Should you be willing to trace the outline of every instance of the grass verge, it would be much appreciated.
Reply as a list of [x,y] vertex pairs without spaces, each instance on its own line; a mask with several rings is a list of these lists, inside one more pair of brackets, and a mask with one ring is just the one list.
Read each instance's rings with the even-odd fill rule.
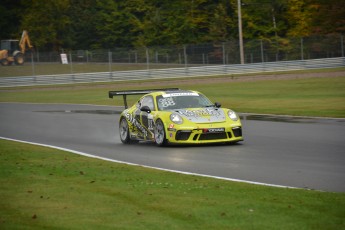
[[[57,88],[48,87],[32,88],[19,88],[0,91],[0,102],[24,102],[47,103],[66,103],[87,104],[110,105],[122,105],[122,98],[118,97],[113,100],[107,97],[108,90],[119,90],[145,88],[178,87],[184,89],[191,89],[200,91],[207,95],[211,100],[220,102],[225,107],[231,108],[238,112],[297,115],[304,116],[329,117],[345,117],[345,76],[343,77],[293,79],[238,82],[213,82],[205,83],[193,78],[193,83],[161,81],[158,86],[153,86],[149,84],[138,83],[131,85],[124,83],[115,83],[103,85],[71,86],[60,86]],[[138,96],[129,97],[129,104],[134,103]]]
[[8,141],[0,140],[0,186],[1,190],[0,209],[0,229],[93,229],[98,228],[107,229],[246,229],[345,229],[345,194],[269,187],[177,174],[140,167],[130,166],[88,158],[53,149]]

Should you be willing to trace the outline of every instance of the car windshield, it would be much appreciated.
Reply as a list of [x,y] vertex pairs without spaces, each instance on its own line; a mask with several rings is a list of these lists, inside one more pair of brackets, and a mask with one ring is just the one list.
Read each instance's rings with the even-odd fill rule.
[[202,95],[197,93],[191,92],[186,92],[182,93],[169,93],[157,96],[156,101],[157,99],[158,109],[161,110],[171,110],[175,109],[192,108],[198,108],[209,107],[213,106],[212,102],[209,99]]

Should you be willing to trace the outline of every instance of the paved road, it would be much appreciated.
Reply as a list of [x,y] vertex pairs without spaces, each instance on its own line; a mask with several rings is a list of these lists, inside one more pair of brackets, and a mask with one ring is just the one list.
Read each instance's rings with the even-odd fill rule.
[[118,107],[79,105],[64,105],[0,103],[0,136],[4,137],[57,146],[122,161],[149,166],[209,175],[272,184],[328,191],[345,192],[345,120],[317,119],[290,119],[282,117],[278,119],[256,116],[246,116],[243,121],[245,141],[235,145],[197,146],[177,146],[161,148],[149,143],[141,143],[129,146],[121,144],[118,136],[117,123],[119,116],[115,111],[119,111]]

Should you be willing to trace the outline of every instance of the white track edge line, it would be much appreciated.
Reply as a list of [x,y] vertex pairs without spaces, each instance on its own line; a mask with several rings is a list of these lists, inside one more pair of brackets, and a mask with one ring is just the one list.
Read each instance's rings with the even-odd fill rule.
[[9,138],[0,136],[0,139],[28,144],[34,145],[51,148],[76,154],[79,155],[88,157],[107,161],[111,162],[124,164],[134,166],[138,166],[146,168],[159,170],[164,171],[181,174],[188,175],[198,176],[203,177],[223,180],[235,182],[239,182],[244,183],[258,185],[273,187],[281,188],[294,189],[303,189],[296,187],[288,186],[272,184],[259,182],[244,180],[237,179],[217,176],[214,176],[205,174],[201,174],[189,172],[175,170],[167,169],[156,167],[144,165],[133,163],[122,161],[112,159],[98,156],[92,154],[86,153],[79,151],[74,150],[56,146],[44,144],[33,142]]

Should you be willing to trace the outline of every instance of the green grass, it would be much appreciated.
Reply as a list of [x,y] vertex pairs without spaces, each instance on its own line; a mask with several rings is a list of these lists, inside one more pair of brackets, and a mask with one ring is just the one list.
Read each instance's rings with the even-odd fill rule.
[[[191,84],[175,83],[172,86],[170,81],[161,81],[160,87],[179,87],[185,89],[191,89],[200,91],[207,95],[211,100],[220,102],[225,107],[231,108],[238,112],[297,115],[305,116],[328,117],[345,117],[345,76],[343,77],[321,78],[295,79],[289,80],[272,80],[243,82],[211,83],[207,84],[199,83]],[[48,103],[68,103],[87,104],[110,105],[122,105],[122,98],[118,97],[113,100],[107,97],[108,90],[118,90],[144,88],[153,88],[149,84],[139,83],[135,86],[129,86],[122,83],[114,83],[101,86],[97,85],[73,86],[59,86],[58,88],[48,87],[30,88],[24,87],[11,90],[0,90],[0,102],[25,102]],[[134,103],[138,96],[129,97],[129,104]]]
[[241,82],[218,85],[214,87],[213,85],[204,85],[197,88],[209,96],[215,101],[220,101],[226,106],[232,107],[241,112],[276,114],[282,114],[327,117],[345,117],[345,77],[339,77],[337,78],[316,78],[292,80],[275,80],[269,81]]
[[261,186],[172,173],[104,161],[80,156],[58,150],[2,140],[0,140],[0,229],[168,229],[329,229],[345,229],[345,194],[313,191],[298,189],[289,189]]

